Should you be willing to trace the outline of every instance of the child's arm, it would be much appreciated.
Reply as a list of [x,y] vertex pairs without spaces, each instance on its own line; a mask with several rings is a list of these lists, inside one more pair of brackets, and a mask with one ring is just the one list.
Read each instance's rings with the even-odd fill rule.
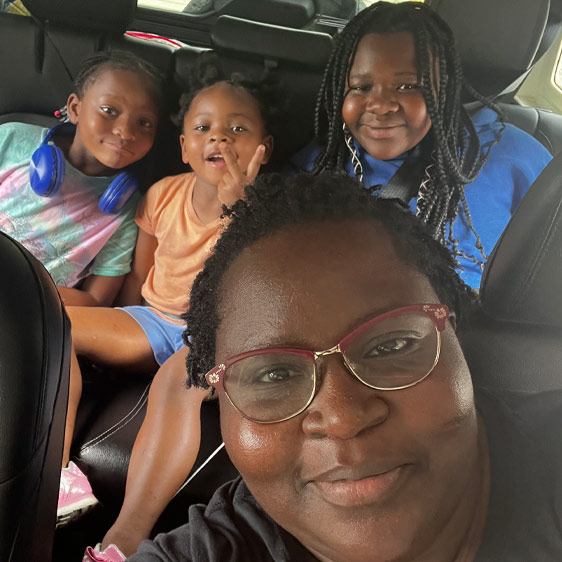
[[110,277],[112,276],[90,275],[84,280],[81,289],[57,286],[60,295],[63,301],[66,306],[85,306],[89,307],[100,306],[111,306],[122,285],[125,275]]
[[141,289],[150,269],[154,263],[154,256],[157,246],[157,239],[140,228],[135,250],[134,258],[130,273],[126,276],[122,275],[114,277],[95,275],[90,275],[85,279],[81,289],[58,287],[59,292],[66,306],[111,306],[118,295],[118,305],[137,305],[141,303]]
[[128,556],[133,554],[142,540],[148,537],[157,519],[190,473],[198,453],[201,438],[200,415],[201,403],[208,394],[209,389],[185,388],[186,373],[184,364],[188,349],[184,346],[164,363],[155,376],[149,392],[147,413],[134,445],[129,465],[125,498],[119,517],[102,541],[102,549],[113,542]]
[[157,238],[141,229],[139,229],[139,233],[136,245],[131,271],[126,277],[121,290],[117,299],[117,305],[124,306],[139,305],[142,301],[141,290],[151,268],[154,264],[154,257],[158,244]]

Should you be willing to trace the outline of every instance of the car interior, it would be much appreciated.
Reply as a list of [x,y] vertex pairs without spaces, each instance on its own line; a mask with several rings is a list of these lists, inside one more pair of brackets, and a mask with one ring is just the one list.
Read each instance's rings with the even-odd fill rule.
[[[2,235],[0,241],[2,255],[1,282],[0,423],[0,560],[15,562],[53,560],[79,559],[85,547],[98,541],[116,516],[123,499],[128,459],[145,411],[150,379],[128,378],[91,366],[86,377],[71,456],[87,475],[102,505],[71,526],[55,532],[56,496],[66,409],[70,339],[69,323],[53,283],[43,268],[23,247]],[[0,123],[18,121],[52,127],[58,122],[52,113],[64,104],[80,61],[97,50],[127,49],[155,64],[165,77],[171,113],[192,61],[203,49],[216,51],[225,69],[256,73],[274,69],[287,90],[290,119],[284,132],[282,161],[313,138],[315,97],[341,19],[321,12],[318,1],[264,0],[215,1],[215,11],[186,19],[170,17],[148,21],[148,10],[137,7],[137,0],[24,0],[32,18],[0,12]],[[517,87],[562,31],[562,0],[434,0],[429,2],[454,30],[467,79],[477,90],[498,103],[507,120],[537,138],[555,157],[525,197],[486,264],[480,290],[482,309],[470,321],[462,341],[470,367],[481,376],[480,384],[518,389],[532,392],[562,387],[558,372],[562,354],[559,343],[562,332],[562,301],[557,297],[562,281],[562,160],[556,156],[562,147],[562,116],[540,107],[523,107],[516,102]],[[162,516],[155,530],[168,530],[186,521],[188,504],[207,501],[218,486],[237,475],[221,444],[217,402],[203,403],[201,449],[190,479]],[[170,123],[162,127],[152,155],[152,167],[144,179],[146,187],[161,177],[181,172],[176,128]],[[125,32],[134,28],[179,40],[178,47],[159,41],[147,41]]]

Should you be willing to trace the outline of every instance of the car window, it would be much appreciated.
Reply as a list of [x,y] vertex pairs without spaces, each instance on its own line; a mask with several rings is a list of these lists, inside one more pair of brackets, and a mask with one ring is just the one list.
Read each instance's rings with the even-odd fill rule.
[[[138,0],[137,6],[173,12],[181,12],[196,15],[213,13],[219,10],[228,4],[232,0]],[[379,0],[317,0],[316,4],[318,7],[319,14],[337,17],[348,18],[355,13]],[[396,3],[407,0],[387,0]],[[425,0],[416,0],[422,2]]]
[[556,113],[562,114],[562,38],[558,38],[550,47],[541,58],[534,66],[524,81],[515,98],[519,105],[543,108],[550,110]]
[[[273,10],[274,16],[271,20],[267,6],[258,4],[258,0],[252,0],[255,4],[246,0],[137,0],[137,14],[132,28],[136,31],[153,33],[194,45],[206,47],[210,46],[209,34],[218,16],[225,14],[272,24],[293,27],[292,23],[281,23],[277,20],[284,10]],[[302,19],[302,12],[297,19],[298,23],[294,27],[331,34],[337,34],[355,14],[378,0],[307,0],[308,7],[303,7],[303,11],[310,14],[309,18]],[[407,0],[389,0],[398,3]],[[254,5],[260,9],[253,10]]]
[[138,0],[137,6],[175,12],[183,12],[188,8],[195,11],[195,13],[213,12],[214,10],[213,4],[214,4],[213,0]]

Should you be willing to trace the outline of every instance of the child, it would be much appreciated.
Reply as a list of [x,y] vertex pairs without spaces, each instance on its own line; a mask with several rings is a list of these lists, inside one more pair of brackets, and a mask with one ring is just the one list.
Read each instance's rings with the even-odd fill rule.
[[[100,308],[91,311],[80,307],[69,307],[75,353],[95,362],[120,367],[134,368],[136,372],[153,372],[157,364],[162,365],[151,388],[149,412],[134,450],[141,451],[143,470],[149,458],[154,465],[164,458],[166,463],[181,442],[173,436],[186,430],[190,433],[185,439],[197,453],[199,436],[198,425],[184,426],[185,412],[180,419],[170,414],[169,403],[158,404],[159,391],[179,372],[181,379],[172,389],[191,405],[193,392],[184,390],[184,352],[182,336],[185,326],[180,316],[188,306],[187,296],[189,288],[218,236],[223,205],[229,205],[241,197],[243,186],[255,179],[261,165],[269,160],[273,147],[273,137],[269,134],[270,116],[276,112],[265,82],[256,83],[236,76],[226,81],[210,70],[210,62],[203,60],[200,69],[200,80],[182,99],[181,116],[184,128],[180,138],[183,162],[191,166],[193,172],[163,179],[152,187],[139,207],[136,220],[140,230],[132,271],[123,288],[128,302],[137,304],[120,309]],[[68,464],[74,420],[80,396],[81,378],[75,355],[71,369],[71,383],[63,462]],[[70,471],[63,470],[63,480],[72,479],[67,488],[82,487],[90,501],[94,501],[84,476],[72,462]],[[162,455],[145,455],[139,442],[148,434],[148,444],[172,443],[172,450]],[[137,487],[135,471],[137,454],[131,461],[126,503]],[[72,511],[72,504],[83,507],[79,500],[65,506],[65,491],[62,483],[58,514],[66,516]],[[154,520],[134,545],[118,544],[127,553],[134,552],[137,544],[150,533]],[[156,504],[152,499],[137,506],[135,515],[141,517]],[[157,426],[162,416],[166,416],[166,439],[151,437],[162,428]],[[198,405],[206,393],[195,391]],[[199,415],[198,409],[191,407],[195,418]],[[190,465],[181,468],[189,472]]]
[[[161,83],[158,70],[129,52],[108,51],[95,54],[82,62],[66,106],[70,123],[50,130],[29,124],[11,123],[0,125],[0,229],[20,242],[43,263],[53,278],[65,303],[90,306],[111,304],[121,285],[124,275],[128,272],[137,234],[134,215],[139,196],[135,194],[127,200],[136,180],[128,173],[116,174],[142,159],[152,147],[159,119],[161,95]],[[124,191],[115,208],[103,213],[98,206],[109,194]]]
[[[354,17],[338,37],[324,75],[318,98],[315,120],[316,137],[324,144],[309,146],[293,159],[297,167],[319,173],[323,171],[343,172],[358,177],[366,187],[387,185],[407,159],[410,170],[406,175],[406,184],[413,189],[402,198],[424,223],[429,225],[434,237],[451,248],[459,266],[461,277],[472,287],[478,288],[483,264],[525,193],[552,157],[531,135],[501,121],[497,107],[475,92],[465,81],[451,30],[443,20],[424,4],[411,2],[396,4],[377,2]],[[466,94],[474,98],[484,106],[471,117],[462,103]],[[397,196],[394,191],[382,196]]]

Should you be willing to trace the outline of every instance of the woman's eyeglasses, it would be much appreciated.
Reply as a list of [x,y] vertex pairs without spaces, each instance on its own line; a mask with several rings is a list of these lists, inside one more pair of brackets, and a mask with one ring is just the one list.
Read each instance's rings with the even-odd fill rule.
[[405,307],[390,311],[375,317],[355,329],[332,348],[322,351],[312,351],[299,349],[267,348],[239,354],[216,366],[206,374],[207,383],[219,391],[223,390],[232,404],[244,417],[259,423],[274,423],[288,420],[305,410],[312,401],[320,385],[318,362],[322,357],[341,352],[346,368],[361,382],[371,388],[384,391],[401,390],[415,385],[422,381],[431,373],[438,361],[440,350],[440,336],[450,315],[447,306],[440,304],[423,304]]

